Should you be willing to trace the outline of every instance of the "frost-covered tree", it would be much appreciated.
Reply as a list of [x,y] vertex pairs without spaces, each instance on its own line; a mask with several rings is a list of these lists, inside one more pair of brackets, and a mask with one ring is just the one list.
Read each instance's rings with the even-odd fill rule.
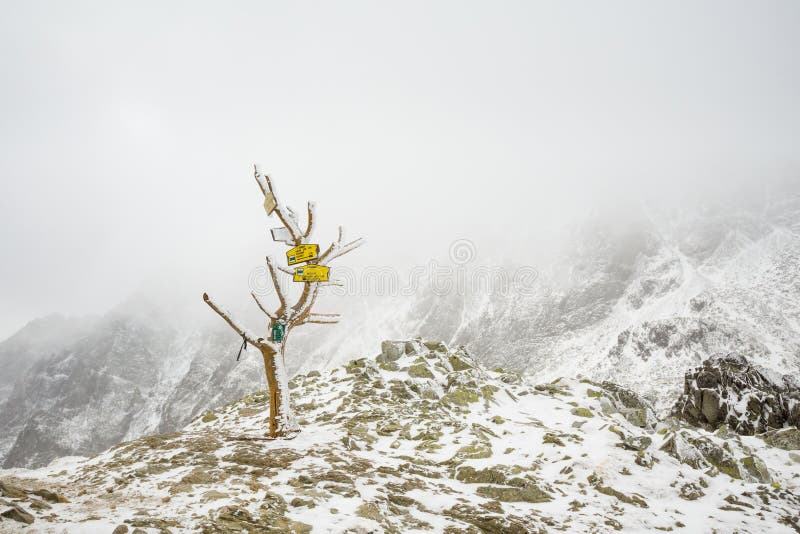
[[[269,436],[273,438],[295,434],[299,428],[291,408],[289,397],[288,379],[285,363],[285,347],[293,328],[309,323],[334,324],[338,321],[338,314],[324,314],[312,312],[321,287],[333,284],[329,282],[302,282],[302,290],[294,303],[290,305],[289,294],[279,281],[279,274],[293,276],[296,272],[278,264],[272,257],[266,256],[266,263],[278,300],[277,307],[271,311],[253,291],[251,295],[260,310],[268,317],[267,335],[259,336],[249,331],[228,312],[217,304],[205,292],[202,299],[248,343],[259,349],[263,357],[269,392]],[[268,175],[262,174],[256,165],[255,179],[264,196],[268,214],[275,214],[283,226],[281,239],[289,248],[310,243],[316,222],[315,204],[309,200],[307,208],[307,223],[304,231],[301,227],[296,212],[281,202]],[[309,260],[308,264],[327,266],[334,260],[361,246],[365,240],[361,238],[345,243],[343,228],[339,225],[338,238],[314,259]],[[273,339],[276,323],[284,325],[283,335],[278,339]]]

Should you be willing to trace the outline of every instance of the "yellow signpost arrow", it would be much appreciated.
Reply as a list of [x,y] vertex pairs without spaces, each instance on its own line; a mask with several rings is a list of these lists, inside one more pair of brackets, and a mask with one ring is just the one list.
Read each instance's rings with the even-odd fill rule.
[[286,253],[288,265],[293,265],[315,259],[318,257],[319,251],[319,245],[315,244],[302,244],[291,249]]
[[295,268],[293,280],[295,282],[327,282],[329,279],[329,275],[330,267],[313,264],[309,264]]

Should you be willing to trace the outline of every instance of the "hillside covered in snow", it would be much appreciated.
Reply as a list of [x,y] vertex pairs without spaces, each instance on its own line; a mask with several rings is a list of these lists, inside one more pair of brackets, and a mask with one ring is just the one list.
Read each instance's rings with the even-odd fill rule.
[[[683,372],[715,354],[735,352],[779,374],[800,373],[800,195],[790,189],[767,202],[739,203],[663,212],[653,210],[631,215],[625,224],[597,220],[574,229],[553,260],[536,267],[540,274],[531,292],[499,292],[491,287],[444,294],[422,288],[411,295],[339,299],[331,309],[344,314],[340,325],[299,332],[288,346],[287,363],[289,373],[331,369],[370,352],[376,339],[426,337],[464,346],[489,368],[500,366],[525,374],[534,382],[549,381],[564,375],[620,383],[645,396],[662,415],[682,390]],[[118,442],[148,434],[175,431],[206,410],[218,407],[266,386],[260,357],[246,352],[238,363],[235,358],[241,341],[210,316],[202,323],[173,316],[181,315],[152,298],[123,304],[98,319],[74,320],[56,316],[37,320],[0,345],[0,365],[9,370],[0,377],[0,461],[7,467],[44,465],[60,455],[93,455]],[[492,259],[479,256],[463,266],[466,275]],[[257,325],[259,319],[245,317],[249,324]],[[190,306],[202,307],[198,297]]]
[[678,532],[791,532],[800,528],[800,450],[800,437],[795,429],[779,436],[738,436],[723,426],[713,432],[690,427],[673,418],[658,420],[647,402],[634,393],[608,382],[568,379],[533,385],[515,372],[485,369],[462,349],[452,349],[443,344],[414,340],[384,343],[379,357],[354,360],[343,367],[296,376],[290,384],[303,432],[293,440],[264,440],[266,393],[258,392],[201,416],[181,431],[122,443],[91,459],[64,458],[41,470],[0,470],[0,531],[15,531],[27,525],[39,532],[81,531],[86,532],[189,532],[553,532],[673,531]]
[[426,294],[410,313],[411,329],[425,336],[462,344],[483,358],[487,365],[500,365],[526,373],[538,381],[584,373],[592,378],[620,382],[646,396],[662,411],[680,391],[683,371],[714,354],[733,352],[745,353],[751,361],[780,373],[800,373],[800,195],[791,189],[776,200],[751,206],[737,204],[667,212],[644,212],[616,225],[599,220],[576,229],[559,259],[542,269],[535,292],[528,294],[481,291],[445,297]]

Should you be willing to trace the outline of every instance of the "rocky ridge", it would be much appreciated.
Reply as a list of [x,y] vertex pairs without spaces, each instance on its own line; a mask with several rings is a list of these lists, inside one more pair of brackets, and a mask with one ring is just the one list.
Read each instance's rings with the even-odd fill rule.
[[800,383],[791,375],[776,375],[751,364],[742,355],[732,354],[720,355],[708,359],[700,366],[685,373],[684,392],[674,407],[675,414],[692,424],[713,430],[723,425],[740,434],[751,435],[789,426],[800,426]]
[[419,340],[384,342],[378,358],[361,358],[334,370],[297,375],[291,382],[293,399],[303,430],[295,440],[268,441],[263,437],[267,397],[263,391],[204,414],[180,432],[146,437],[120,444],[92,459],[62,459],[40,470],[0,470],[0,531],[16,531],[27,523],[34,531],[165,532],[579,532],[650,531],[791,532],[800,528],[800,452],[771,445],[768,437],[742,436],[723,429],[712,432],[684,426],[676,419],[657,421],[648,403],[632,392],[610,383],[563,378],[535,386],[513,371],[483,369],[464,349]]

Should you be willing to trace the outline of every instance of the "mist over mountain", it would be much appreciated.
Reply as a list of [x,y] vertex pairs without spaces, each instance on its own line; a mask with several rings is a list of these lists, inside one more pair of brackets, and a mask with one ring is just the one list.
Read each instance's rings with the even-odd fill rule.
[[261,532],[539,534],[551,532],[800,532],[800,61],[800,2],[789,0],[668,2],[269,2],[38,2],[7,2],[0,18],[0,470],[0,532],[92,532],[120,534]]
[[440,299],[429,296],[417,310],[421,334],[464,345],[491,360],[486,363],[512,367],[542,379],[586,373],[627,384],[660,405],[679,389],[683,370],[718,352],[741,351],[763,366],[782,372],[800,371],[800,273],[800,200],[796,186],[786,188],[775,198],[693,209],[645,212],[629,223],[596,221],[576,228],[563,256],[542,272],[535,295],[481,293]]
[[[771,199],[690,210],[643,210],[634,215],[635,225],[617,219],[594,219],[572,229],[550,265],[536,265],[536,278],[519,287],[499,285],[511,277],[486,277],[486,265],[506,275],[526,266],[507,264],[490,265],[491,257],[451,258],[449,287],[426,279],[418,291],[354,297],[347,291],[363,291],[364,287],[348,287],[323,299],[323,305],[344,315],[337,326],[312,326],[295,334],[286,357],[289,372],[330,369],[360,355],[377,351],[376,340],[421,336],[464,346],[487,366],[510,368],[538,381],[581,374],[622,384],[644,395],[663,413],[681,389],[684,370],[718,353],[739,352],[758,365],[785,374],[800,370],[800,197],[791,187]],[[53,316],[35,321],[0,345],[0,364],[13,371],[2,378],[6,398],[0,409],[0,456],[6,466],[40,466],[59,456],[96,453],[122,440],[179,429],[200,414],[266,386],[262,362],[252,349],[235,360],[242,341],[203,308],[199,298],[179,306],[152,295],[132,298],[100,318],[76,320]],[[255,329],[264,321],[242,290],[242,317]]]

